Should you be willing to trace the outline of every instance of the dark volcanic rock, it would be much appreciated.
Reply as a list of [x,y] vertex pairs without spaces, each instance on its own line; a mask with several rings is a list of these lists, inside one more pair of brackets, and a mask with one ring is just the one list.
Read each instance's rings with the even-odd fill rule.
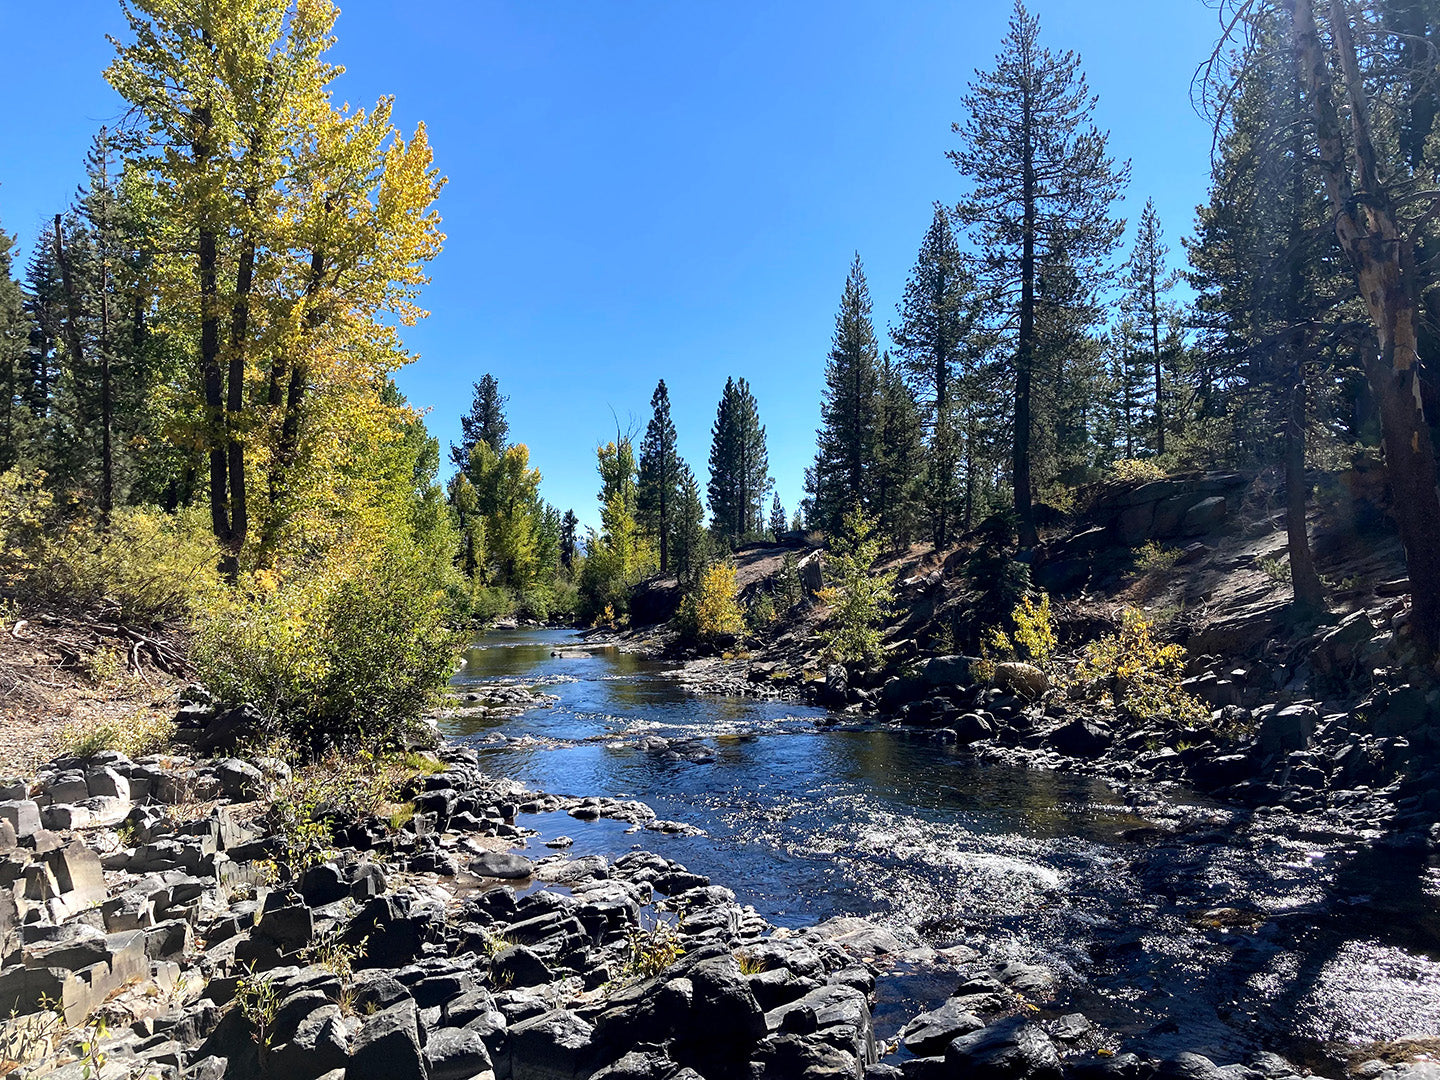
[[946,1065],[962,1075],[980,1080],[1020,1080],[1027,1077],[1036,1080],[1060,1080],[1060,1064],[1058,1054],[1049,1037],[1035,1024],[1020,1017],[1012,1017],[991,1026],[954,1039],[945,1050],[944,1058]]

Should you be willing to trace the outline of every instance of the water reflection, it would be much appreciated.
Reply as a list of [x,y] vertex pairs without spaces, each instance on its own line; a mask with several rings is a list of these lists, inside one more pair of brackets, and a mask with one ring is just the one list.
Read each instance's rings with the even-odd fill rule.
[[[665,817],[700,827],[705,837],[637,833],[615,821],[583,824],[560,813],[525,820],[546,839],[570,835],[574,854],[617,854],[641,844],[735,889],[738,898],[778,925],[804,925],[838,914],[866,914],[922,927],[938,945],[962,941],[1046,964],[1071,980],[1070,1001],[1123,1034],[1144,1034],[1156,1052],[1189,1049],[1231,1060],[1257,1045],[1296,1050],[1303,1039],[1375,1040],[1440,1029],[1440,924],[1436,874],[1400,864],[1389,851],[1355,851],[1332,839],[1254,829],[1144,846],[1120,842],[1121,832],[1146,823],[1104,784],[1078,775],[976,765],[962,754],[891,731],[816,731],[823,711],[780,701],[687,696],[658,664],[609,649],[586,649],[573,632],[526,631],[486,636],[467,652],[455,686],[500,680],[543,687],[555,705],[502,720],[457,719],[446,729],[481,749],[488,768],[559,794],[637,796]],[[1213,932],[1196,924],[1195,914],[1226,905],[1257,912],[1258,926]],[[885,1016],[937,1003],[923,975],[906,992],[888,988]],[[1170,805],[1169,819],[1204,822],[1212,809]],[[897,992],[921,995],[907,1004],[892,999]]]

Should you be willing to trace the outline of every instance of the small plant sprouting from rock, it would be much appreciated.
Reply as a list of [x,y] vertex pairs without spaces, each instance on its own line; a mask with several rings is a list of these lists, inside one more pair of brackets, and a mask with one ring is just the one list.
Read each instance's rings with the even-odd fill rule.
[[767,965],[764,959],[745,952],[736,952],[735,955],[741,974],[747,976],[759,974],[767,970]]
[[280,994],[271,976],[255,974],[252,965],[238,982],[235,994],[235,1004],[252,1029],[252,1036],[259,1050],[262,1062],[268,1051],[274,1022],[280,1008]]
[[1259,559],[1258,567],[1271,581],[1279,585],[1286,585],[1290,583],[1290,571],[1287,557],[1280,555]]
[[658,922],[648,929],[637,925],[628,931],[621,978],[630,979],[644,979],[659,974],[685,954],[684,945],[675,929],[666,922]]
[[344,942],[336,929],[321,935],[304,953],[305,960],[335,974],[340,982],[337,1002],[343,1014],[349,1016],[355,1013],[354,963],[365,956],[368,937],[352,945]]

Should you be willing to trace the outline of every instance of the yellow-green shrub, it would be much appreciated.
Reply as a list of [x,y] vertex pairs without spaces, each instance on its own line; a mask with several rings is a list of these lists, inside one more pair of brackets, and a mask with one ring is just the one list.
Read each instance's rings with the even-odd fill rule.
[[1111,469],[1111,479],[1125,483],[1147,482],[1162,479],[1166,476],[1165,470],[1153,460],[1145,459],[1122,459],[1115,462]]
[[1181,645],[1157,641],[1153,624],[1140,610],[1126,609],[1122,614],[1118,633],[1106,636],[1088,646],[1074,676],[1082,685],[1109,682],[1115,706],[1142,722],[1161,720],[1186,724],[1208,721],[1209,711],[1205,704],[1181,687],[1185,651]]
[[223,590],[217,571],[219,553],[205,516],[195,509],[169,514],[155,508],[119,507],[113,512],[108,530],[102,528],[94,510],[81,504],[61,504],[42,486],[43,477],[11,470],[0,475],[0,588],[24,600],[95,606],[101,603],[117,605],[120,619],[131,624],[144,624],[192,614],[212,604]]
[[425,557],[397,544],[351,558],[333,552],[323,562],[285,578],[257,574],[253,590],[222,605],[198,628],[193,657],[199,677],[220,700],[255,702],[298,743],[313,750],[336,744],[364,744],[386,739],[417,718],[449,678],[462,637],[450,628],[452,611]]
[[1052,662],[1058,644],[1056,623],[1051,610],[1048,594],[1041,592],[1038,601],[1026,595],[1013,610],[1009,618],[1014,628],[1010,634],[997,627],[988,628],[982,646],[987,660],[996,657],[1026,661],[1045,668]]
[[744,629],[744,614],[736,597],[736,570],[728,563],[718,562],[710,565],[702,573],[695,588],[682,602],[678,620],[682,636],[706,643],[712,643],[721,638],[741,634]]
[[819,597],[833,608],[824,638],[827,655],[842,662],[870,662],[879,658],[882,644],[881,625],[893,602],[894,571],[879,572],[874,569],[882,545],[876,534],[876,522],[857,508],[843,516],[841,535],[835,538],[825,566],[827,585]]

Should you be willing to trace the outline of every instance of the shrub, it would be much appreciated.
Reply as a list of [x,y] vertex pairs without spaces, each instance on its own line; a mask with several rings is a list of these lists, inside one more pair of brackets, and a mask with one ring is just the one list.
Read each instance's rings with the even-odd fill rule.
[[142,710],[119,720],[98,722],[92,721],[82,722],[70,721],[61,727],[58,737],[63,754],[81,757],[89,757],[103,750],[115,750],[132,758],[159,752],[169,746],[175,732],[175,721],[171,715],[154,711]]
[[725,562],[715,562],[706,567],[700,577],[694,590],[683,599],[677,619],[682,637],[703,643],[712,644],[723,638],[742,634],[744,629],[744,614],[736,598],[736,572],[734,566]]
[[989,628],[983,643],[987,657],[994,656],[1025,661],[1047,668],[1053,660],[1057,645],[1057,628],[1050,606],[1048,594],[1041,592],[1038,603],[1027,596],[1011,611],[1010,620],[1013,630],[1009,634],[997,627]]
[[[989,516],[977,527],[977,545],[967,562],[966,575],[974,595],[969,604],[970,627],[996,625],[1004,621],[1028,593],[1030,586],[1029,565],[1014,559],[1017,539],[1017,520],[1012,510],[1003,510]],[[962,639],[961,628],[957,624],[954,645],[974,644],[975,629],[968,629]]]
[[1134,565],[1137,572],[1147,576],[1163,574],[1174,567],[1182,554],[1178,549],[1164,546],[1152,540],[1145,543],[1135,554]]
[[1166,476],[1165,470],[1153,460],[1141,459],[1122,459],[1115,462],[1111,469],[1111,478],[1116,481],[1127,483],[1147,482],[1162,479]]
[[774,622],[777,616],[775,603],[769,593],[761,593],[747,608],[745,614],[745,621],[747,629],[753,632],[762,629]]
[[1163,644],[1154,636],[1154,625],[1140,610],[1126,609],[1122,614],[1119,632],[1091,643],[1076,670],[1075,677],[1082,684],[1109,683],[1114,705],[1142,723],[1157,721],[1188,724],[1208,722],[1209,710],[1200,700],[1181,687],[1185,651],[1179,644]]
[[773,589],[779,611],[787,611],[801,600],[803,588],[799,572],[798,560],[794,552],[786,552],[782,558],[781,566],[775,577]]
[[193,657],[198,676],[220,700],[254,702],[279,722],[281,731],[312,753],[333,745],[361,745],[390,739],[421,714],[448,680],[463,637],[448,627],[452,612],[422,557],[389,546],[368,557],[351,560],[338,555],[287,580],[257,580],[254,593],[228,601],[198,628]]
[[1291,576],[1289,567],[1288,554],[1264,558],[1259,561],[1259,569],[1272,581],[1278,584],[1285,585],[1290,584]]
[[856,508],[845,515],[842,522],[842,534],[833,542],[831,556],[824,566],[829,583],[821,595],[822,601],[833,606],[828,628],[824,636],[826,652],[841,662],[869,662],[878,658],[881,650],[880,626],[893,601],[894,572],[876,572],[873,567],[881,551],[881,541],[875,534],[875,521]]
[[102,530],[97,515],[82,504],[60,505],[42,485],[43,477],[10,471],[0,474],[0,588],[22,599],[74,603],[84,607],[113,604],[121,621],[140,626],[195,613],[214,601],[223,590],[218,574],[219,552],[204,515],[194,509],[171,514],[151,508],[123,507],[114,510],[108,530]]

